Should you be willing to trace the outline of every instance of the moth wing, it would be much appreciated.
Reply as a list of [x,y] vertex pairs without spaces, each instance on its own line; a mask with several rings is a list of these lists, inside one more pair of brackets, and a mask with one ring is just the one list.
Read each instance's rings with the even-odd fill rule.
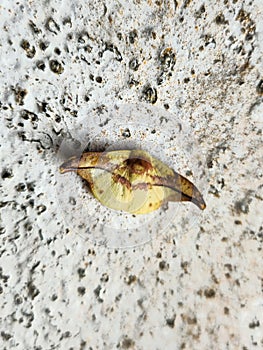
[[93,169],[90,171],[91,175],[91,189],[93,194],[103,205],[116,210],[121,210],[128,211],[129,204],[132,200],[133,194],[129,188],[120,182],[116,181],[112,173],[101,169]]
[[202,196],[200,192],[194,184],[189,180],[183,176],[177,173],[170,167],[159,160],[155,158],[153,158],[152,162],[154,166],[161,175],[160,177],[156,176],[155,186],[163,186],[167,188],[165,201],[176,201],[174,202],[183,201],[192,201],[196,205],[202,210],[205,209],[206,205]]
[[168,194],[165,201],[176,201],[174,202],[183,201],[191,201],[196,205],[202,210],[204,210],[206,206],[205,202],[200,192],[197,188],[192,182],[181,175],[175,172],[174,172],[173,176],[162,177],[156,180],[156,186],[163,186],[168,188],[172,190],[172,192],[168,190]]
[[165,190],[163,187],[159,186],[153,186],[149,184],[148,183],[148,188],[149,189],[145,190],[140,189],[134,190],[134,195],[136,199],[133,204],[133,208],[130,208],[131,212],[135,214],[146,214],[156,210],[162,205],[165,197]]

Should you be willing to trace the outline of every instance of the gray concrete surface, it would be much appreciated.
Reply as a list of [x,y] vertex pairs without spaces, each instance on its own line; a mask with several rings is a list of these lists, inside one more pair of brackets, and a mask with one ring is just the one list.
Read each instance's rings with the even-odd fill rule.
[[[1,171],[0,202],[0,349],[159,349],[225,349],[261,349],[263,344],[263,277],[262,272],[263,204],[262,164],[263,86],[263,0],[179,1],[83,1],[12,1],[2,0],[0,6],[1,29],[0,44]],[[171,203],[153,214],[138,218],[104,208],[87,192],[82,181],[74,175],[59,175],[58,168],[65,158],[87,148],[91,150],[115,149],[126,146],[147,149],[193,181],[201,189],[207,204],[206,210],[201,212],[190,203]]]

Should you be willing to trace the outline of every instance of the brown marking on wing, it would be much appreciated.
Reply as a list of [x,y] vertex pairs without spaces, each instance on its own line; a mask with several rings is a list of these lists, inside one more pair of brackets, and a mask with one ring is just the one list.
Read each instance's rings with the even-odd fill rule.
[[152,184],[148,183],[135,183],[137,184],[133,184],[132,187],[133,190],[138,190],[136,189],[143,190],[147,190],[152,187]]
[[141,175],[142,174],[147,173],[153,169],[153,168],[152,164],[148,161],[144,159],[140,158],[128,158],[124,163],[127,167],[130,173]]
[[112,178],[115,183],[119,183],[124,186],[128,189],[131,189],[131,182],[130,184],[129,180],[122,176],[118,174],[114,173],[113,175],[112,173]]
[[118,166],[110,161],[110,158],[107,153],[97,152],[86,152],[88,153],[83,153],[79,163],[79,165],[78,169],[99,169],[104,170],[108,172],[113,172]]

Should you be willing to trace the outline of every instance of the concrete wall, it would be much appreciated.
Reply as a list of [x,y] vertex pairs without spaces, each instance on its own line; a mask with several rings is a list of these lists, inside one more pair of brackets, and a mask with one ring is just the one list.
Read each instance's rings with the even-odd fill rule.
[[[0,122],[1,192],[0,211],[0,349],[170,349],[261,349],[263,344],[262,251],[263,225],[262,149],[263,99],[263,4],[262,0],[178,1],[161,0],[107,1],[76,0],[52,1],[2,1],[0,5],[1,30],[0,43]],[[81,179],[74,174],[59,175],[59,167],[66,157],[88,150],[98,150],[139,147],[150,151],[195,183],[205,197],[207,208],[202,212],[191,203],[170,203],[148,216],[136,217],[105,208],[92,197]]]

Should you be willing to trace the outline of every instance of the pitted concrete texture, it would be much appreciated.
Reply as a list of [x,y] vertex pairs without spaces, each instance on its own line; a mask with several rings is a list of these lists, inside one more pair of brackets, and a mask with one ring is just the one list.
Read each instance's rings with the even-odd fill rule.
[[[1,31],[0,42],[1,175],[0,194],[0,348],[4,350],[94,349],[153,349],[157,350],[202,349],[263,349],[263,286],[262,263],[263,224],[262,139],[263,113],[263,0],[177,1],[162,0],[104,1],[79,0],[47,1],[14,1],[2,0],[0,6]],[[147,148],[168,162],[202,189],[207,206],[204,212],[195,212],[191,203],[170,203],[155,213],[143,227],[146,236],[141,240],[133,236],[140,228],[132,229],[122,243],[107,244],[118,223],[133,225],[137,219],[104,208],[91,196],[83,182],[74,175],[60,175],[58,170],[64,156],[70,156],[84,147],[93,150],[113,149],[122,146]],[[113,225],[104,241],[103,225],[109,222]],[[174,217],[168,215],[174,210]]]

